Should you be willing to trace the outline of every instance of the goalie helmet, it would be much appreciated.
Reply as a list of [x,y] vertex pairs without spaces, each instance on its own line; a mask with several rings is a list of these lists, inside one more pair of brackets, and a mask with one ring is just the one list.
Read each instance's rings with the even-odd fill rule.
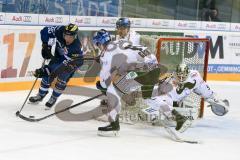
[[74,24],[70,23],[69,25],[65,26],[64,31],[64,35],[68,35],[73,36],[76,38],[78,31],[78,26]]
[[176,71],[176,76],[177,80],[181,83],[185,81],[187,78],[189,73],[189,69],[187,65],[183,63],[182,63],[178,65],[177,64]]
[[93,42],[96,46],[101,45],[107,45],[111,40],[111,38],[109,32],[105,31],[107,30],[101,29],[100,31],[96,32],[93,38]]
[[131,23],[129,19],[127,18],[119,18],[116,23],[116,28],[124,27],[125,28],[130,28]]

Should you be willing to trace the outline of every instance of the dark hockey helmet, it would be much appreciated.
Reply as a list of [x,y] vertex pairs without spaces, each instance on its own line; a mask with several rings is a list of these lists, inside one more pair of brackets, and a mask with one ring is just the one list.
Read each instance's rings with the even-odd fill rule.
[[178,65],[177,64],[176,71],[176,77],[177,79],[180,83],[185,81],[187,79],[189,72],[189,68],[186,64],[182,63]]
[[98,45],[102,44],[100,45],[107,45],[111,40],[111,38],[109,32],[105,31],[107,30],[102,29],[98,31],[97,31],[93,37],[93,43],[98,46]]
[[127,18],[119,18],[116,23],[116,28],[124,27],[125,28],[130,28],[131,23],[129,19]]
[[78,26],[74,24],[70,23],[69,25],[65,26],[64,33],[65,35],[69,35],[74,36],[76,37],[78,32]]

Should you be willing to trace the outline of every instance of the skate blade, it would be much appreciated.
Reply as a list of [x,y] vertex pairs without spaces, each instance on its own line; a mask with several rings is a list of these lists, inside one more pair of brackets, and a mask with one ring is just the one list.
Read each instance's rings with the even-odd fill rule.
[[98,136],[107,137],[116,137],[120,134],[119,133],[118,131],[98,131],[97,135],[98,133]]
[[36,102],[32,102],[28,101],[27,104],[36,105],[37,105],[41,102],[40,101]]
[[44,110],[46,111],[51,110],[51,107],[45,107]]
[[178,131],[178,132],[183,133],[185,131],[191,126],[192,122],[190,120],[186,120],[184,124],[182,126]]

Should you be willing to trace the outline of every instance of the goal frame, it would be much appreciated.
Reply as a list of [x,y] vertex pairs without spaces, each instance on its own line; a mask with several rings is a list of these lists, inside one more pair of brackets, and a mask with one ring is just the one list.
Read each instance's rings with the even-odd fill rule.
[[[158,62],[160,62],[161,56],[161,46],[164,41],[181,42],[200,42],[206,42],[205,52],[204,61],[203,76],[203,80],[205,81],[207,80],[208,62],[209,55],[210,43],[208,38],[197,38],[179,37],[169,37],[165,38],[159,38],[157,42],[156,55],[156,59],[157,57]],[[198,117],[201,118],[203,117],[204,111],[204,100],[205,99],[201,98],[199,114]]]

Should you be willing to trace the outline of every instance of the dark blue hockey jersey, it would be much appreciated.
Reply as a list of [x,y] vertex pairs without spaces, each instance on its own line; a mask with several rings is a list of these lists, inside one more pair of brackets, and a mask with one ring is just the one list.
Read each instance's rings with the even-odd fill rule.
[[66,57],[72,58],[72,59],[80,57],[82,57],[83,53],[81,46],[80,40],[77,37],[72,44],[68,45],[67,46],[63,36],[65,26],[48,26],[50,27],[45,27],[41,30],[40,35],[41,33],[41,39],[43,43],[48,43],[49,39],[52,38],[56,38],[56,44],[55,55],[54,53],[55,58],[59,59],[59,61],[62,61],[66,59]]

